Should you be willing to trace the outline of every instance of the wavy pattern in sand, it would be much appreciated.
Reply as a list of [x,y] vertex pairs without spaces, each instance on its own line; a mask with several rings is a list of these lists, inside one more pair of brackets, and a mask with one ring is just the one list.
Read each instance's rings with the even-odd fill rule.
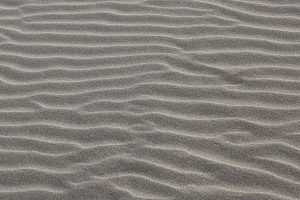
[[135,0],[0,0],[0,199],[7,200],[169,200],[241,200],[296,200],[300,198],[300,1],[294,0]]

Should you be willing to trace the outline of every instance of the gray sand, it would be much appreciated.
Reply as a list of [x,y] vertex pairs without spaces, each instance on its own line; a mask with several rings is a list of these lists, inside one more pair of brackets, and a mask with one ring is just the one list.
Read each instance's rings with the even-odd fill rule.
[[296,200],[300,198],[300,0],[66,0],[0,0],[0,200],[253,200]]

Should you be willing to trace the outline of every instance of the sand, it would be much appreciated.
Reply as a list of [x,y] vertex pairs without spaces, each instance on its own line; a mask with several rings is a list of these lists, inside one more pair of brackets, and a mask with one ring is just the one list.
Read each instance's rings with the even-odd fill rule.
[[66,0],[0,0],[0,200],[295,200],[300,199],[300,0]]

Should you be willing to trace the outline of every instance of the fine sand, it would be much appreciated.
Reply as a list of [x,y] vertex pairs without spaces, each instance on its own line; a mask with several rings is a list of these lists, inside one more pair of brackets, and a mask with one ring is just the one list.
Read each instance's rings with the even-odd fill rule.
[[90,0],[0,0],[0,200],[300,200],[300,0]]

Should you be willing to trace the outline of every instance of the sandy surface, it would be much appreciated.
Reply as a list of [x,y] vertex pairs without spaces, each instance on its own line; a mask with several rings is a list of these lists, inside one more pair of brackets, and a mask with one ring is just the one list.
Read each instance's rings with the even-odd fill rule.
[[0,0],[0,200],[296,200],[300,198],[300,0],[294,0],[67,0]]

